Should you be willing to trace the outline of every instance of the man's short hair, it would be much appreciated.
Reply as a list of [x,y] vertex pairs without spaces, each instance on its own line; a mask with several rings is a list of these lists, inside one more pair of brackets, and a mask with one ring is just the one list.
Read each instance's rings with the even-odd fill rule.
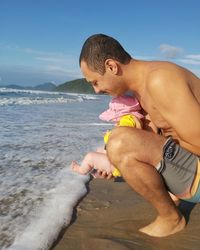
[[90,69],[99,73],[102,75],[105,73],[105,64],[104,64],[107,59],[113,59],[118,61],[123,64],[127,64],[131,61],[131,56],[127,53],[118,41],[111,37],[103,34],[96,34],[91,36],[87,39],[83,45],[80,55],[79,60],[79,66],[81,63],[81,61],[85,61]]

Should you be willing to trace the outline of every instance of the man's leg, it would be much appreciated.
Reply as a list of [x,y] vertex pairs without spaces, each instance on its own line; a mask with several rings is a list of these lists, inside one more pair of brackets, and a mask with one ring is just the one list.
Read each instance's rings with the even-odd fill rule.
[[139,230],[142,232],[155,237],[163,237],[177,232],[181,230],[185,227],[185,220],[178,210],[167,191],[160,175],[157,171],[155,167],[160,161],[162,158],[162,149],[166,139],[159,135],[146,131],[133,128],[123,127],[118,127],[112,132],[107,145],[107,150],[108,156],[112,164],[118,167],[123,177],[130,186],[138,193],[151,203],[158,212],[158,216],[154,222]]

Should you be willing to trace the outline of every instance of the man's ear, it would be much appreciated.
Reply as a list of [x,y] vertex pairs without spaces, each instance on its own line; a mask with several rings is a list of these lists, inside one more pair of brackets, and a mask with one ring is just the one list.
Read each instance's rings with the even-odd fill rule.
[[117,74],[119,70],[119,66],[116,61],[111,59],[107,59],[105,62],[105,67],[106,71],[108,71],[116,75]]

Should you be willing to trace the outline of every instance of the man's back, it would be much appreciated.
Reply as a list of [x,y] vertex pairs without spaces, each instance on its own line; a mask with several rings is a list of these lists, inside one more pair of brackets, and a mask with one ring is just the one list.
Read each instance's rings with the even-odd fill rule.
[[[179,141],[181,145],[191,151],[200,155],[200,80],[191,72],[175,64],[167,62],[160,62],[156,61],[154,62],[144,62],[145,73],[142,82],[144,86],[142,90],[138,95],[140,101],[143,108],[149,115],[154,125],[162,130],[164,136],[171,136]],[[196,141],[194,139],[194,134],[190,135],[189,130],[194,130]]]

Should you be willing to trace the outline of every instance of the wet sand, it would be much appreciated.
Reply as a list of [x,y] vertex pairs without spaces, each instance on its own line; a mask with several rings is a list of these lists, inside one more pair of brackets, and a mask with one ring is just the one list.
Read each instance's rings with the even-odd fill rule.
[[199,243],[200,241],[200,205],[198,204],[194,206],[192,203],[182,202],[181,201],[180,208],[185,215],[187,219],[189,219],[186,229],[174,235],[163,238],[156,238],[150,237],[139,232],[138,229],[148,224],[155,219],[156,213],[154,209],[143,199],[134,192],[130,188],[125,182],[117,182],[97,179],[93,179],[89,184],[88,189],[88,193],[77,206],[74,210],[73,218],[70,226],[62,231],[58,239],[55,243],[52,249],[57,250],[114,250],[141,249],[156,250],[160,249],[165,250],[184,250],[189,249],[195,250],[200,249]]

